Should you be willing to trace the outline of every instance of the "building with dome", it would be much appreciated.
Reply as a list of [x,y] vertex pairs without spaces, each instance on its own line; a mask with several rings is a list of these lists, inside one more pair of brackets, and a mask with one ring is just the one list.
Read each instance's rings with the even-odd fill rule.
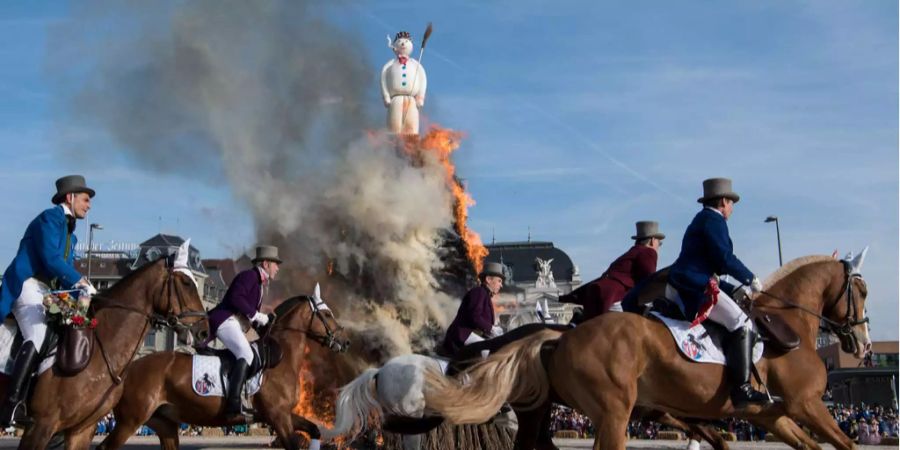
[[505,267],[507,280],[499,296],[494,302],[499,314],[501,325],[507,330],[529,323],[537,322],[541,320],[537,313],[539,304],[545,318],[549,317],[557,323],[566,323],[571,319],[574,305],[558,303],[559,296],[570,292],[582,284],[578,267],[564,251],[555,247],[551,241],[528,241],[515,242],[498,242],[486,246],[489,252],[484,262],[501,262]]

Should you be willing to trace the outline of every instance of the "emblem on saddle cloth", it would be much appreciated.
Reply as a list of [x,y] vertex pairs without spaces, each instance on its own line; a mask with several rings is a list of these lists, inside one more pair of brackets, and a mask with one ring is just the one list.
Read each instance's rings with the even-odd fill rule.
[[[195,394],[202,396],[209,396],[224,397],[228,383],[227,377],[221,377],[221,361],[217,356],[194,355],[192,363],[192,384]],[[258,392],[263,381],[263,372],[260,371],[248,379],[244,386],[243,396],[247,397],[251,396]]]
[[[651,314],[663,323],[669,330],[673,337],[680,352],[689,359],[695,362],[711,363],[725,365],[725,356],[722,348],[722,339],[725,333],[710,333],[703,325],[693,325],[689,322],[673,319],[665,316],[653,310]],[[763,342],[759,340],[755,344],[753,350],[753,362],[757,363],[761,359],[764,348]]]

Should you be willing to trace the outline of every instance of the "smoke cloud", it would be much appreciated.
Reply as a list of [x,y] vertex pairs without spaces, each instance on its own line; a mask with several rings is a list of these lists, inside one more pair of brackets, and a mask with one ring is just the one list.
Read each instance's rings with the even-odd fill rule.
[[[452,226],[452,196],[437,158],[425,154],[413,165],[388,136],[367,130],[383,128],[381,117],[372,121],[365,105],[378,80],[353,37],[314,14],[311,1],[265,1],[196,0],[188,2],[93,2],[73,6],[72,17],[51,33],[49,66],[68,95],[66,121],[91,131],[86,139],[108,138],[107,146],[84,142],[78,148],[113,148],[141,168],[159,173],[178,174],[228,189],[254,219],[259,240],[278,244],[286,261],[280,286],[285,296],[310,292],[315,279],[324,281],[324,297],[339,313],[341,321],[363,338],[354,340],[358,350],[385,357],[432,346],[439,326],[445,326],[455,306],[436,278],[446,269],[442,232]],[[103,158],[109,150],[96,150],[92,157]]]

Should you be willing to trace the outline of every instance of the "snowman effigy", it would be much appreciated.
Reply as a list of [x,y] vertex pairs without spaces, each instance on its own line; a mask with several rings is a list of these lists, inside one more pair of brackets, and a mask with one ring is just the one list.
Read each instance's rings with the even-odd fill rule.
[[[384,104],[388,108],[387,123],[388,130],[396,134],[413,135],[419,135],[419,109],[424,106],[427,81],[425,70],[417,60],[410,57],[413,50],[413,44],[410,34],[405,31],[398,32],[392,42],[388,35],[388,46],[392,49],[396,56],[385,64],[381,73],[381,87]],[[423,40],[423,49],[427,38],[428,32]]]

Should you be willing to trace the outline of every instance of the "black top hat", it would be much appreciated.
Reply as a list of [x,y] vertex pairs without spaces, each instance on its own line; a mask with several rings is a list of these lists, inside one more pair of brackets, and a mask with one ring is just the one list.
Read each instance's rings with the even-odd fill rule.
[[658,226],[658,222],[654,221],[640,221],[636,223],[636,235],[631,237],[632,239],[637,240],[651,238],[655,238],[661,240],[665,238],[665,234],[659,232]]
[[65,196],[70,193],[87,193],[92,199],[96,192],[86,186],[85,178],[80,175],[70,175],[58,179],[55,183],[57,190],[56,194],[52,198],[52,204],[60,204],[65,200]]
[[699,198],[698,202],[702,203],[708,200],[719,198],[727,198],[736,203],[740,200],[740,196],[732,190],[732,180],[727,178],[711,178],[703,181],[703,189],[704,193],[703,197]]
[[256,247],[256,256],[252,261],[254,264],[259,262],[266,261],[273,261],[280,264],[282,261],[278,255],[278,249],[276,246],[266,245],[261,245]]
[[409,32],[405,31],[399,31],[395,36],[394,42],[395,40],[395,42],[400,39],[411,39],[411,36]]

